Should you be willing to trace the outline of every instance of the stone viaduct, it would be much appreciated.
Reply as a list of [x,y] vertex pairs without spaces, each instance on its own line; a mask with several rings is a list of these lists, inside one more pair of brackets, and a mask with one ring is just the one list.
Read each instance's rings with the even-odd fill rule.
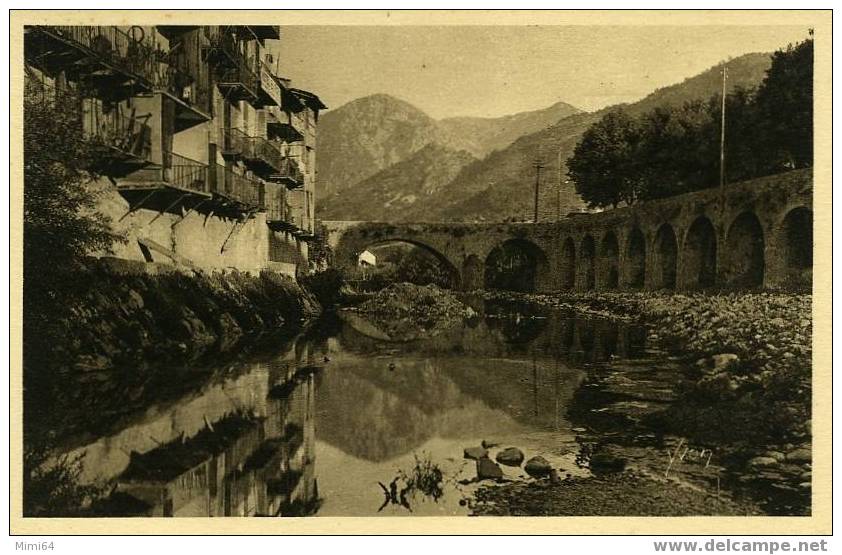
[[671,289],[779,287],[810,284],[812,275],[812,220],[813,174],[809,168],[728,185],[602,212],[574,215],[553,223],[421,223],[403,224],[326,221],[322,224],[337,267],[356,265],[358,254],[369,247],[392,242],[407,242],[428,250],[448,267],[459,289],[471,290],[489,286],[489,269],[501,248],[517,251],[528,263],[528,283],[519,289],[543,292],[556,290]]

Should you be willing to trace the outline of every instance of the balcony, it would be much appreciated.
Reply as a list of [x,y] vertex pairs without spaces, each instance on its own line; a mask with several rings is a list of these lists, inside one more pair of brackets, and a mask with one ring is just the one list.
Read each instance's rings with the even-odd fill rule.
[[216,71],[216,84],[226,95],[229,100],[244,100],[254,103],[258,101],[260,90],[259,63],[256,57],[245,54],[240,47],[241,43],[234,34],[225,32],[211,37],[208,59],[214,64]]
[[53,74],[64,70],[70,82],[83,80],[86,87],[95,90],[102,98],[121,98],[144,92],[150,92],[156,79],[163,53],[157,49],[151,34],[138,27],[132,27],[132,31],[128,32],[114,26],[34,26],[26,28],[25,41],[25,55],[28,62]]
[[277,144],[265,138],[248,136],[242,130],[234,128],[224,129],[222,155],[227,158],[234,160],[240,159],[253,171],[262,177],[275,182],[284,184],[290,189],[301,188],[304,183],[304,177],[295,160],[288,156],[284,155]]
[[245,212],[255,212],[262,206],[260,201],[262,194],[263,184],[246,176],[238,174],[226,167],[218,164],[214,166],[215,181],[213,189],[213,193],[223,198],[226,205],[233,210]]
[[274,231],[291,233],[297,230],[293,220],[292,208],[286,200],[286,196],[282,188],[274,194],[267,192],[264,199],[264,206],[266,210],[266,219],[268,227]]
[[51,85],[32,79],[27,79],[25,85],[25,110],[52,110],[55,118],[65,118],[92,147],[92,158],[91,169],[110,176],[120,176],[151,164],[152,136],[151,128],[146,122],[151,116],[147,114],[139,114],[133,109],[120,104],[106,110],[102,103],[90,98],[85,98],[73,89],[58,89]]
[[284,157],[281,166],[276,173],[270,175],[268,180],[283,184],[291,190],[304,188],[304,177],[296,160],[290,157]]
[[196,71],[192,71],[176,60],[171,60],[164,71],[159,72],[155,87],[175,104],[175,131],[178,132],[211,119],[211,101],[212,95],[210,86],[206,78],[204,82],[195,76]]

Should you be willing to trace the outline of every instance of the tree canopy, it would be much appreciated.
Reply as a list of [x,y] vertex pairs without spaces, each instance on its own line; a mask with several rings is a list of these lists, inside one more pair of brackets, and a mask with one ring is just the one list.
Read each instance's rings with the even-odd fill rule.
[[[661,198],[714,186],[719,184],[722,99],[719,94],[705,100],[693,100],[677,106],[661,106],[635,117],[620,109],[610,111],[586,131],[567,162],[568,174],[575,182],[577,192],[593,208],[631,204],[637,201]],[[791,169],[812,166],[813,106],[813,38],[774,53],[765,78],[757,89],[738,88],[726,96],[725,181],[738,181]]]

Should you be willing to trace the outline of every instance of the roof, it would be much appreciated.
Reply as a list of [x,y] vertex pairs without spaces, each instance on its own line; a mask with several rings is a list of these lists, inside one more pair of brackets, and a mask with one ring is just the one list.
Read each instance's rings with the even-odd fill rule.
[[323,104],[319,97],[313,93],[299,89],[295,88],[290,88],[290,92],[291,92],[300,99],[307,105],[312,108],[316,110],[327,109],[327,105]]

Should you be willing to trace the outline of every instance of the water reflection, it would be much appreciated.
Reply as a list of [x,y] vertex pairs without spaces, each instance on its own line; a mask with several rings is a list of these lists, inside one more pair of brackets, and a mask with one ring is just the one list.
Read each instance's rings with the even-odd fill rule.
[[[559,313],[513,314],[510,307],[488,304],[476,320],[433,337],[406,343],[386,342],[359,319],[325,321],[283,347],[276,355],[249,361],[173,403],[151,407],[117,431],[81,445],[74,452],[85,452],[83,480],[110,483],[111,495],[93,509],[100,515],[191,516],[391,515],[412,514],[465,514],[458,481],[473,477],[474,467],[462,459],[462,448],[488,440],[518,446],[527,453],[541,453],[557,466],[575,467],[576,437],[566,416],[572,397],[583,381],[588,364],[616,357],[633,357],[642,351],[645,335],[641,330]],[[450,484],[441,496],[419,496],[419,487],[396,491],[395,503],[390,503],[390,481],[397,475],[409,476],[420,460],[433,460]]]

